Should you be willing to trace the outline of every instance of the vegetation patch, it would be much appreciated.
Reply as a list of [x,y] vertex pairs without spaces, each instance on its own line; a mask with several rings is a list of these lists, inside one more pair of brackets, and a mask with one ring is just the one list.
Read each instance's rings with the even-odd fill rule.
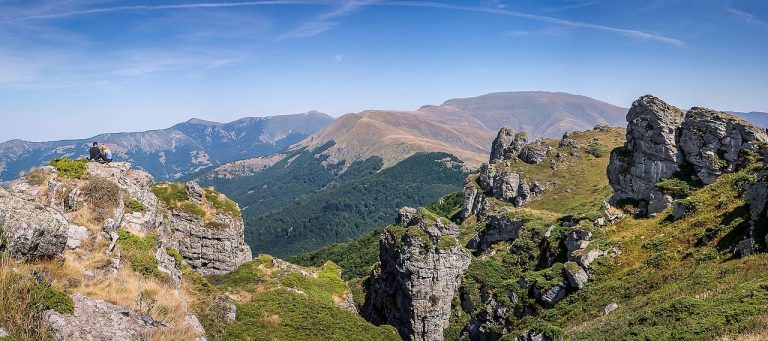
[[204,190],[206,199],[210,202],[213,207],[219,211],[234,217],[240,217],[241,213],[237,203],[227,198],[222,194],[218,193],[211,189],[207,188]]
[[86,171],[87,160],[83,159],[74,160],[69,158],[55,158],[50,161],[49,165],[54,167],[58,172],[58,174],[66,178],[71,179],[80,179],[85,175]]
[[586,153],[595,157],[596,158],[601,158],[608,154],[609,151],[607,147],[597,142],[591,142],[585,149],[585,153]]
[[132,269],[148,278],[151,277],[162,277],[165,275],[158,270],[158,263],[155,254],[159,240],[156,234],[152,233],[143,238],[135,235],[127,231],[120,229],[118,232],[119,237],[116,244],[121,248],[122,254],[128,261]]
[[95,176],[90,178],[86,184],[81,189],[85,197],[86,201],[94,211],[97,221],[102,221],[114,215],[114,210],[118,207],[120,198],[120,189],[117,184],[105,178]]
[[47,180],[48,176],[43,170],[39,169],[33,169],[23,175],[24,180],[29,184],[33,186],[39,186],[44,184]]
[[144,205],[139,201],[135,199],[130,199],[126,201],[125,202],[125,211],[128,213],[140,213],[145,211],[146,209]]
[[669,179],[664,179],[656,184],[657,189],[666,194],[668,194],[675,198],[683,198],[687,197],[691,194],[693,189],[691,187],[688,183],[682,180],[675,178]]

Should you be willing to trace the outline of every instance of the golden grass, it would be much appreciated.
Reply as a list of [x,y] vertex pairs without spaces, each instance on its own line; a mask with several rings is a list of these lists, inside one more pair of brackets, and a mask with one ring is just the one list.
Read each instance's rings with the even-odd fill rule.
[[50,338],[50,332],[47,326],[43,323],[42,310],[38,305],[39,297],[37,297],[32,288],[35,284],[34,279],[28,274],[27,269],[23,264],[13,262],[7,254],[0,254],[0,323],[11,335],[13,340],[26,341],[46,340]]

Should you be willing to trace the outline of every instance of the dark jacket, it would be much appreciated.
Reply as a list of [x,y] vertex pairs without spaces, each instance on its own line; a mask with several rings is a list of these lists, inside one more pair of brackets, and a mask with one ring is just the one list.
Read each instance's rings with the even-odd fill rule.
[[93,146],[95,147],[90,148],[89,153],[89,160],[99,160],[101,155],[101,153],[99,147]]

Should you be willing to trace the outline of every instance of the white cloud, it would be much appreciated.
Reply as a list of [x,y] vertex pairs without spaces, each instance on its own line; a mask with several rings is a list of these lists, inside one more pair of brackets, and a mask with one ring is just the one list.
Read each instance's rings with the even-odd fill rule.
[[768,28],[768,22],[763,21],[755,17],[753,14],[743,11],[732,8],[727,8],[726,10],[742,19],[747,24],[761,27]]

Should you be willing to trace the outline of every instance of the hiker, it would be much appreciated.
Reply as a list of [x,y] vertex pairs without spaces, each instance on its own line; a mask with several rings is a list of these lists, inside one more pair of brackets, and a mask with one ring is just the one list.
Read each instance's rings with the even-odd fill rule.
[[113,161],[113,157],[112,152],[106,145],[102,144],[101,147],[101,159],[100,163],[110,163]]
[[98,142],[93,142],[93,144],[89,151],[89,161],[98,161],[101,157],[101,151],[99,147],[98,146]]

